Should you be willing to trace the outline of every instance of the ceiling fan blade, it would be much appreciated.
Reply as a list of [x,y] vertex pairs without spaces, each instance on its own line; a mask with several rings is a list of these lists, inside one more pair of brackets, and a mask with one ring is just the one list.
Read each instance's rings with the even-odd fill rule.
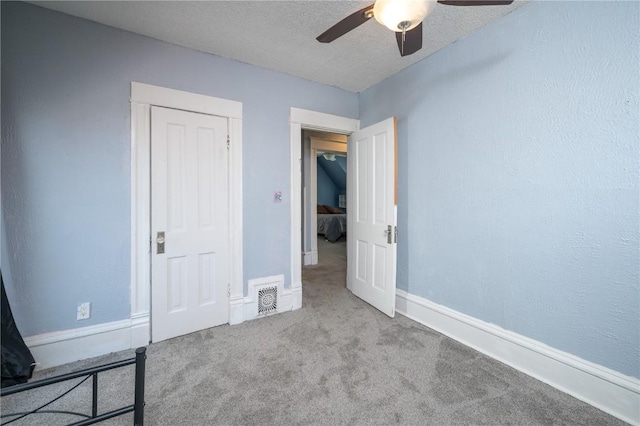
[[372,4],[348,16],[317,37],[318,42],[329,43],[345,34],[363,24],[373,17],[373,4]]
[[490,6],[507,5],[511,4],[515,0],[438,0],[438,3],[455,6]]
[[422,30],[422,23],[411,30],[403,34],[402,32],[396,32],[396,38],[401,55],[402,56],[407,56],[412,54],[416,52],[422,48],[423,31]]

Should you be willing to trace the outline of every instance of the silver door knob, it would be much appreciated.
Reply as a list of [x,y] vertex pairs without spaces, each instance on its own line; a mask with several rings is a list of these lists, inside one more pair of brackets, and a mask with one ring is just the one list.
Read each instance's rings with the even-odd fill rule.
[[157,233],[157,238],[156,242],[157,244],[157,254],[163,254],[165,251],[165,232],[163,231]]

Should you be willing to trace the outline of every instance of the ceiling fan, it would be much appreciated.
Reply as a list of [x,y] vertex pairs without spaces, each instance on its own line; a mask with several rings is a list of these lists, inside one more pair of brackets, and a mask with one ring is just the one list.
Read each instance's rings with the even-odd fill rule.
[[422,48],[422,22],[432,11],[437,3],[454,6],[485,6],[508,5],[515,0],[376,0],[374,4],[361,9],[348,16],[317,37],[318,42],[329,43],[363,24],[373,17],[379,22],[396,33],[396,38],[401,56],[411,55]]

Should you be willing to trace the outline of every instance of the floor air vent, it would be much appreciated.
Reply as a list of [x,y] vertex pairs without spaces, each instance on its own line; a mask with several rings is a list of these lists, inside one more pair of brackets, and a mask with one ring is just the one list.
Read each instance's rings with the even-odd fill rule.
[[258,315],[264,315],[278,311],[277,310],[277,304],[278,296],[277,298],[278,286],[270,286],[258,290]]

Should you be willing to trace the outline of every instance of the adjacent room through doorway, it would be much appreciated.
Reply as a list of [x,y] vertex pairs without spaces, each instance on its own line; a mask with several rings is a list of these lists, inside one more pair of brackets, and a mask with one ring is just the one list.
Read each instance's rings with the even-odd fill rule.
[[307,130],[302,130],[302,137],[302,208],[302,223],[303,281],[320,272],[335,285],[338,280],[341,287],[346,287],[347,242],[347,135]]
[[[313,189],[317,183],[317,164],[318,153],[345,153],[348,144],[346,211],[337,214],[346,214],[348,231],[347,246],[347,269],[346,288],[355,295],[391,317],[395,316],[396,288],[397,218],[396,195],[397,122],[394,116],[361,129],[358,121],[316,112],[291,108],[291,177],[292,181],[291,224],[291,258],[293,309],[302,308],[302,265],[318,265],[317,191]],[[322,134],[316,135],[308,134],[303,130],[309,130],[349,135],[337,140]],[[302,176],[307,176],[310,183],[304,186]],[[308,144],[307,156],[303,153]],[[307,216],[312,219],[304,223]]]

